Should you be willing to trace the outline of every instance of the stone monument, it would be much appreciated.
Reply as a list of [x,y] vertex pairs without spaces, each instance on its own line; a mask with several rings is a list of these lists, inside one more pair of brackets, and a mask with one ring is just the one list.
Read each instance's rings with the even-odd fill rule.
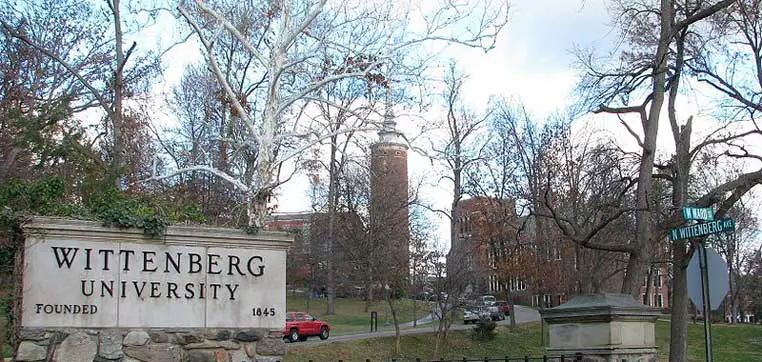
[[644,306],[629,295],[620,294],[581,295],[560,306],[541,311],[541,316],[549,326],[549,342],[548,353],[555,356],[562,355],[569,357],[580,356],[576,361],[593,362],[655,362],[657,349],[655,338],[655,322],[660,314],[659,310]]
[[227,361],[240,362],[280,360],[285,351],[281,333],[285,322],[286,303],[285,298],[286,252],[292,240],[286,233],[266,232],[250,235],[238,230],[195,226],[170,226],[160,240],[144,237],[142,230],[105,228],[98,222],[46,217],[34,217],[23,224],[24,246],[17,258],[17,275],[21,276],[16,307],[17,324],[15,332],[19,341],[15,361]]

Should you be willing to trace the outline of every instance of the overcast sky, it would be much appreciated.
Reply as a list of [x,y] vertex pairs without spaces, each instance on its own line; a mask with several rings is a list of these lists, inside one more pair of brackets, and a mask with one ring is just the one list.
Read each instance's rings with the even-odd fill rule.
[[576,80],[575,61],[572,51],[575,45],[583,48],[603,46],[607,32],[607,17],[602,0],[573,1],[543,0],[523,0],[512,2],[510,21],[494,50],[487,54],[477,51],[464,52],[463,63],[471,76],[468,86],[470,102],[483,104],[491,95],[497,95],[513,97],[523,102],[532,113],[541,116],[565,105]]

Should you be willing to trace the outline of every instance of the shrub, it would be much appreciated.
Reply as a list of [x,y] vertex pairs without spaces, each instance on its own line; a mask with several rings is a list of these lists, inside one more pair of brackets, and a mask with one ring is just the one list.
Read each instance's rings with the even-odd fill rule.
[[477,321],[476,326],[472,330],[472,337],[477,340],[490,340],[494,339],[496,334],[495,330],[497,325],[495,321],[493,321],[489,318],[482,317]]

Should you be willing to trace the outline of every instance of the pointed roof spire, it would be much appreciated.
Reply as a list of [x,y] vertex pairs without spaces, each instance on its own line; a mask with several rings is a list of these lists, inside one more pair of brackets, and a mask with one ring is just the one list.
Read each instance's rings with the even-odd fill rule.
[[379,133],[380,142],[387,143],[402,143],[402,135],[396,128],[395,116],[392,109],[391,102],[391,86],[387,85],[385,104],[385,110],[384,119],[382,124],[382,128]]

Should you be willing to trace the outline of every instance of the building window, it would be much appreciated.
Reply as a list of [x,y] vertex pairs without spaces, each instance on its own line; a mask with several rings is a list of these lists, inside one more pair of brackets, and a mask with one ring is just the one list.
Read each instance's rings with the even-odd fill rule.
[[649,305],[647,298],[647,295],[645,294],[643,294],[641,298],[642,299],[642,303],[645,305]]
[[512,291],[522,290],[526,290],[526,284],[521,278],[517,277],[509,280],[509,289]]
[[553,307],[552,298],[553,300],[552,295],[533,295],[533,306],[544,308]]
[[656,306],[659,308],[663,308],[663,296],[660,294],[657,295]]
[[497,276],[498,275],[490,275],[489,280],[490,278],[490,289],[489,287],[490,292],[499,292],[503,290],[502,284],[500,282]]
[[661,279],[660,270],[658,269],[657,268],[654,272],[653,279],[653,283],[655,287],[660,287],[662,286]]

